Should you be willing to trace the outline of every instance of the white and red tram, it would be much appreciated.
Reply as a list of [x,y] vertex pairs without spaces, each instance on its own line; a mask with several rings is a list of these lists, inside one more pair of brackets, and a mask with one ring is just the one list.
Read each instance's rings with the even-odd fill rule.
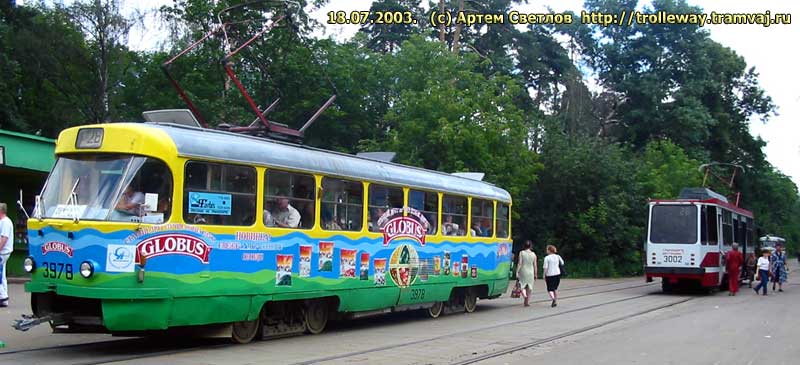
[[[679,199],[671,200],[650,200],[649,205],[649,214],[646,245],[646,257],[645,272],[648,283],[657,277],[662,278],[662,289],[668,292],[677,285],[694,283],[709,289],[716,288],[727,283],[727,278],[723,258],[731,248],[733,242],[737,242],[745,258],[755,249],[753,213],[728,202],[727,198],[706,188],[686,188],[681,193]],[[746,274],[742,269],[741,278]]]

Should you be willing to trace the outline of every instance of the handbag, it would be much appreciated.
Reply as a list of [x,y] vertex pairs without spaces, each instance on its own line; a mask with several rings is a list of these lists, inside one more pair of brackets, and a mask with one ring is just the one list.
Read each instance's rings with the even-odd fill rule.
[[559,255],[560,262],[559,266],[560,276],[562,277],[567,276],[567,272],[566,272],[564,263],[563,258],[562,259]]
[[511,293],[511,298],[520,298],[522,291],[521,286],[519,281],[517,280],[515,285]]

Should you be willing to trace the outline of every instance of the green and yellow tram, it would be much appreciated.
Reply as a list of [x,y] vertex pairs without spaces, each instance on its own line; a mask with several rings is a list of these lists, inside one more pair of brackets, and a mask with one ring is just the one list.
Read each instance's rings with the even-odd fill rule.
[[504,190],[479,180],[382,161],[215,130],[160,123],[121,123],[74,127],[61,132],[56,145],[57,160],[29,222],[30,257],[25,260],[25,269],[33,275],[25,289],[32,294],[33,319],[64,331],[134,333],[164,330],[177,327],[219,324],[231,327],[231,336],[238,342],[295,332],[322,332],[328,319],[408,309],[426,309],[433,318],[447,311],[474,311],[478,298],[496,298],[507,290],[510,258],[510,195]]

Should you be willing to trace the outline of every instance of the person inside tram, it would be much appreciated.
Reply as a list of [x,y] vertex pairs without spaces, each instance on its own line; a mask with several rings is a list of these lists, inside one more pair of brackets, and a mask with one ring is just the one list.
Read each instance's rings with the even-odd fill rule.
[[479,222],[474,222],[472,227],[470,230],[472,236],[477,237],[484,237],[486,236],[484,231],[481,226]]
[[134,189],[134,183],[132,182],[126,187],[115,208],[118,211],[129,214],[129,215],[140,216],[142,212],[142,206],[145,201],[145,197],[143,193]]
[[277,199],[277,208],[272,214],[273,219],[276,226],[284,228],[298,228],[301,220],[301,215],[296,209],[289,204],[289,199],[284,195],[280,195]]
[[430,235],[437,233],[436,232],[436,217],[434,214],[430,213],[425,213],[424,215],[427,222],[428,223],[426,233]]
[[331,210],[323,208],[321,217],[322,219],[323,228],[327,230],[342,230],[341,226],[337,222],[337,220],[330,211]]
[[381,227],[377,224],[380,219],[385,213],[385,209],[381,208],[376,208],[378,209],[373,210],[370,216],[369,225],[369,230],[373,232],[379,232]]
[[459,231],[459,225],[453,222],[453,216],[451,215],[446,215],[445,218],[445,222],[442,224],[443,234],[449,236],[457,235]]
[[481,229],[482,231],[482,235],[485,237],[491,237],[492,235],[492,225],[490,219],[486,218],[485,217],[482,221]]

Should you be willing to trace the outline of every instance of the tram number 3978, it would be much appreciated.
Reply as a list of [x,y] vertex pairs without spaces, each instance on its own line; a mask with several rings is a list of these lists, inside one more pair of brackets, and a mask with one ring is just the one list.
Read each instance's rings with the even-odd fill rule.
[[44,262],[42,266],[45,270],[43,274],[45,278],[50,278],[54,279],[63,277],[67,280],[73,280],[73,266],[70,264],[57,263],[49,262],[51,263]]
[[664,256],[664,262],[671,263],[681,263],[682,261],[682,256],[668,255],[666,256]]
[[410,294],[410,299],[413,300],[423,300],[425,296],[425,289],[411,289]]

